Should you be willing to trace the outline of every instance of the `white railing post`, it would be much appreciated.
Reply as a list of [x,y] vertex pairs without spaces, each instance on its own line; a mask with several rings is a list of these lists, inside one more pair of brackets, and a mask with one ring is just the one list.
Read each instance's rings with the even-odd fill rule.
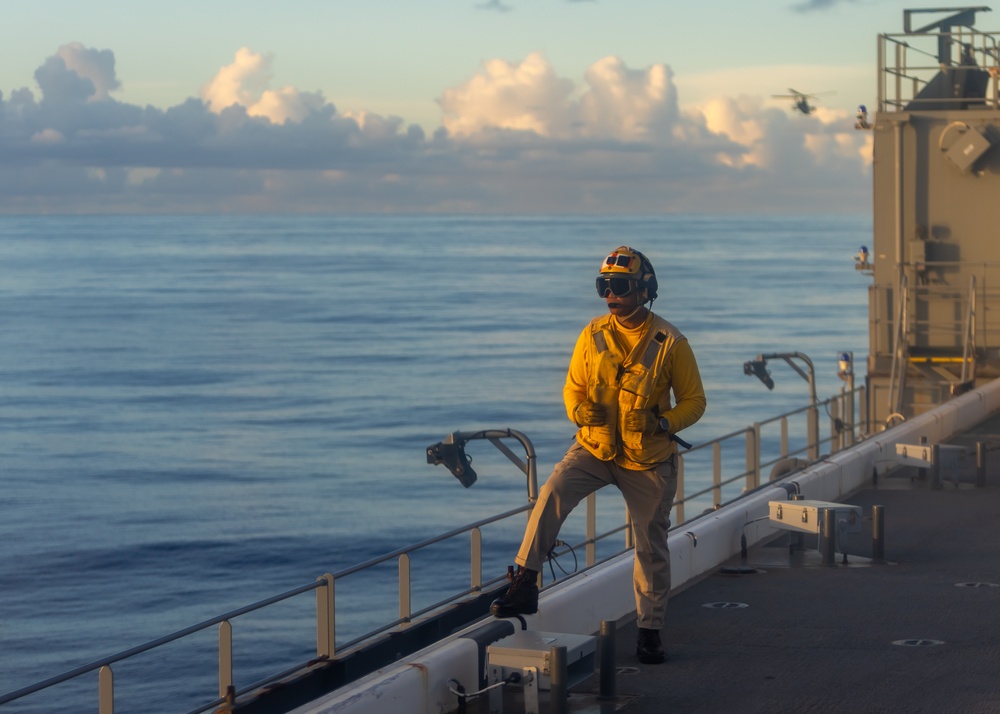
[[855,408],[855,390],[853,384],[853,377],[849,381],[849,386],[845,403],[846,410],[844,419],[847,432],[846,439],[846,447],[854,446],[856,435],[856,420],[858,412]]
[[473,591],[478,592],[482,590],[482,536],[481,529],[477,527],[470,530],[470,586]]
[[815,405],[809,408],[807,412],[808,418],[807,417],[808,435],[808,452],[810,460],[814,461],[818,460],[820,452],[819,423],[819,417],[818,410]]
[[316,579],[325,583],[316,589],[317,633],[317,658],[332,658],[335,654],[336,649],[335,630],[335,582],[333,574],[327,573]]
[[746,485],[748,490],[755,488],[760,485],[760,431],[761,427],[759,422],[753,425],[753,428],[746,431],[746,461],[747,481]]
[[853,391],[848,387],[842,387],[839,402],[843,416],[842,423],[842,427],[839,433],[840,445],[842,449],[849,448],[853,443],[853,416],[854,412],[853,407],[853,402],[854,396]]
[[100,668],[98,677],[99,681],[99,714],[114,714],[114,693],[113,672],[110,666],[105,665]]
[[840,410],[840,402],[836,399],[831,399],[829,403],[830,411],[830,450],[831,454],[839,451],[841,447],[842,430],[838,430],[838,425]]
[[410,583],[410,557],[405,553],[399,556],[398,564],[399,578],[399,616],[404,626],[410,622],[412,613]]
[[590,493],[586,499],[586,539],[587,543],[585,552],[586,564],[588,568],[597,562],[596,552],[597,520],[597,506],[596,493]]
[[870,423],[868,396],[868,391],[866,385],[861,385],[859,393],[859,399],[858,403],[859,407],[859,411],[860,423],[864,425],[864,429],[863,433],[867,435],[871,432]]
[[228,695],[233,684],[232,636],[232,624],[227,620],[219,623],[219,673],[219,697],[224,698]]
[[684,465],[684,456],[678,453],[677,456],[677,488],[675,497],[676,505],[676,513],[675,517],[677,524],[685,523],[685,502]]
[[721,487],[722,473],[721,442],[715,442],[713,446],[713,508],[718,507],[722,501],[722,491]]

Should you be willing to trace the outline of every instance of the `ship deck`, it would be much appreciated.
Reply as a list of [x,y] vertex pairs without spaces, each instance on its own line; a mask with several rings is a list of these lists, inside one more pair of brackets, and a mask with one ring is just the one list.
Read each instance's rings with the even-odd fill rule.
[[[675,711],[687,714],[802,712],[1000,712],[1000,451],[1000,415],[946,442],[971,447],[980,440],[988,444],[985,485],[977,485],[975,455],[942,470],[942,487],[936,489],[929,475],[913,467],[898,468],[841,502],[862,506],[865,519],[861,534],[850,535],[846,565],[839,552],[834,565],[826,565],[807,534],[803,548],[792,550],[793,534],[784,535],[727,564],[726,570],[753,571],[738,575],[716,570],[671,597],[663,638],[670,659],[662,665],[641,665],[634,656],[635,621],[617,623],[615,697],[601,699],[598,674],[572,688],[564,711],[639,714]],[[884,507],[884,562],[872,561],[871,506]],[[504,712],[524,712],[524,702],[516,691],[504,693]],[[541,712],[552,711],[547,692],[541,692]],[[478,700],[469,710],[488,712],[487,702]]]

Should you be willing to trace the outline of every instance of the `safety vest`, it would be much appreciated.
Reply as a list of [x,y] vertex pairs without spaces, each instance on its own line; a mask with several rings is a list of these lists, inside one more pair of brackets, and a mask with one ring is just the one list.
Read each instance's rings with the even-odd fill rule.
[[626,468],[645,469],[667,460],[677,449],[665,431],[647,435],[624,429],[625,414],[634,409],[649,409],[661,413],[670,409],[669,383],[657,391],[656,386],[664,372],[670,352],[684,336],[674,325],[653,313],[644,334],[627,355],[612,326],[612,315],[597,317],[589,325],[591,339],[586,342],[584,358],[590,366],[588,373],[588,399],[604,405],[608,411],[607,424],[599,426],[582,426],[577,433],[577,441],[600,460],[609,461],[613,459]]

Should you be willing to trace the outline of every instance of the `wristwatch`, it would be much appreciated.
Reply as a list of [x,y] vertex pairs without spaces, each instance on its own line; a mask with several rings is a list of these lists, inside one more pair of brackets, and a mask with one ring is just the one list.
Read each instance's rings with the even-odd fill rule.
[[661,416],[658,421],[658,426],[662,432],[670,432],[670,425],[669,420],[665,417]]

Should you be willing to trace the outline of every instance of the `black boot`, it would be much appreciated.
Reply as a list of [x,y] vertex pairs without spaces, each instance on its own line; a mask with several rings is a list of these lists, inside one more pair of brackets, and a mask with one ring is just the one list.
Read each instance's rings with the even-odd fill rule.
[[659,631],[654,629],[639,628],[637,642],[637,656],[640,662],[647,664],[656,664],[663,663],[666,659],[666,654],[662,646]]
[[517,615],[527,615],[536,613],[538,609],[538,602],[537,571],[522,567],[519,567],[516,574],[511,578],[511,583],[506,592],[491,603],[490,610],[491,614],[498,617],[513,617]]

